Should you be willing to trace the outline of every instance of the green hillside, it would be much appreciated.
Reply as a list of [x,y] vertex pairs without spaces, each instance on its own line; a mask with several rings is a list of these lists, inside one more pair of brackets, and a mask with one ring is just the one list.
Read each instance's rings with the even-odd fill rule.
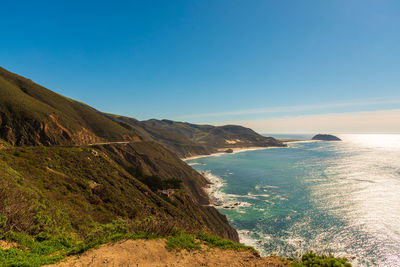
[[21,145],[60,145],[83,144],[93,143],[103,141],[140,140],[132,128],[126,125],[121,125],[107,118],[101,113],[94,109],[82,103],[69,99],[51,91],[25,78],[7,71],[0,67],[0,137],[12,144]]
[[[207,182],[204,178],[163,146],[146,138],[140,138],[134,128],[121,120],[117,121],[86,105],[59,95],[27,79],[0,68],[0,174],[2,178],[0,182],[0,215],[5,219],[1,231],[21,231],[35,236],[39,235],[66,231],[84,237],[94,225],[109,223],[118,219],[128,220],[132,227],[142,227],[140,222],[151,220],[146,231],[159,233],[167,232],[175,227],[190,232],[205,231],[235,240],[239,239],[237,233],[228,223],[225,217],[209,206],[209,200],[203,189]],[[155,136],[165,136],[163,140],[177,138],[172,134],[162,131],[151,133]],[[164,195],[163,190],[173,192],[168,196]],[[124,140],[130,141],[122,144],[113,143]],[[191,146],[198,146],[188,139]]]
[[108,114],[107,116],[114,120],[125,123],[129,125],[134,128],[138,135],[145,140],[149,140],[157,142],[161,144],[165,147],[171,151],[175,152],[179,157],[185,157],[197,155],[206,155],[215,152],[215,148],[209,147],[202,144],[197,143],[183,135],[164,129],[152,126],[145,122],[139,121],[133,118]]
[[137,133],[141,138],[158,142],[168,149],[174,152],[181,157],[188,157],[198,155],[207,155],[216,152],[220,149],[235,148],[256,147],[285,146],[282,142],[271,137],[264,137],[250,129],[241,126],[231,125],[219,126],[203,125],[199,125],[182,122],[177,122],[169,120],[158,120],[154,119],[146,121],[139,121],[135,119],[122,116],[107,114],[108,117],[118,122],[127,124],[134,128]]
[[248,128],[235,125],[216,126],[208,125],[200,125],[183,122],[179,122],[168,120],[159,120],[151,119],[153,120],[144,121],[143,123],[158,129],[162,129],[172,133],[174,133],[184,137],[198,144],[203,145],[212,149],[243,147],[257,147],[280,146],[284,146],[283,143],[271,137],[265,137]]
[[[108,223],[118,219],[129,220],[139,228],[147,227],[146,231],[153,231],[159,234],[169,231],[176,227],[192,232],[201,230],[236,240],[238,235],[228,224],[225,217],[221,215],[212,207],[200,205],[199,200],[207,204],[207,199],[202,191],[196,191],[205,181],[188,166],[171,153],[154,143],[134,143],[123,145],[110,145],[90,147],[13,147],[0,150],[0,204],[0,214],[8,219],[1,229],[26,232],[32,235],[51,234],[64,231],[84,236],[97,224]],[[162,186],[150,189],[146,180],[152,177],[160,177],[166,181],[176,178],[182,181],[174,194],[168,197],[160,193]],[[151,218],[151,225],[142,225],[146,219]],[[151,157],[141,153],[147,152]],[[120,163],[112,159],[117,159]]]

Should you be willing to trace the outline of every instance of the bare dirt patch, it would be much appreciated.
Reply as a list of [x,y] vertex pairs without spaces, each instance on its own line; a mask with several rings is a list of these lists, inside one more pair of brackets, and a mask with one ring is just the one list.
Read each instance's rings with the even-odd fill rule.
[[249,251],[222,250],[217,248],[211,248],[205,247],[201,250],[190,251],[183,250],[179,252],[175,251],[168,251],[165,247],[165,239],[159,239],[157,240],[131,240],[121,241],[114,244],[108,244],[87,252],[78,257],[72,257],[63,262],[50,266],[67,267],[74,266],[78,267],[85,266],[138,266],[153,267],[158,266],[162,267],[203,266],[244,266],[248,267],[252,266],[272,266],[276,267],[285,266],[279,258],[275,257],[260,257]]
[[18,244],[14,242],[2,240],[0,240],[0,248],[3,249],[7,249],[15,247],[18,247]]

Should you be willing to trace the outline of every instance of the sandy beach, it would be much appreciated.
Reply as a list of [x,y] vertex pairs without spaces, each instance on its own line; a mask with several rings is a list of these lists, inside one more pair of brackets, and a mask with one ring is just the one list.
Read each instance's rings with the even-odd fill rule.
[[289,143],[308,143],[315,142],[319,142],[322,140],[281,140],[282,142],[286,144]]
[[[198,155],[190,157],[185,158],[181,158],[181,160],[185,161],[195,159],[206,157],[216,156],[220,156],[226,154],[233,154],[243,152],[256,150],[260,150],[273,148],[275,147],[245,147],[243,148],[223,148],[218,150],[220,151],[211,154],[205,155]],[[231,149],[234,151],[231,153],[224,152],[229,149]]]
[[[199,155],[183,158],[180,159],[184,161],[191,160],[206,157],[216,156],[220,156],[226,154],[231,154],[249,151],[267,149],[274,148],[276,147],[251,147],[231,148],[227,147],[229,148],[224,148],[218,149],[218,152],[206,155]],[[321,140],[279,140],[286,144],[291,143],[305,143],[314,142],[318,142]],[[229,149],[231,149],[234,151],[231,153],[226,153],[225,151]]]

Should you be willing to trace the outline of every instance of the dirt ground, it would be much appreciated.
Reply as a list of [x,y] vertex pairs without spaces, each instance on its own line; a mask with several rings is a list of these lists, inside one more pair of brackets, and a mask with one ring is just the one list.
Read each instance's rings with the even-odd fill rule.
[[241,266],[245,267],[256,266],[272,266],[276,267],[285,266],[279,258],[275,257],[259,257],[248,251],[221,250],[221,249],[204,247],[200,250],[189,252],[183,249],[181,252],[173,251],[168,251],[165,247],[165,239],[159,239],[157,240],[127,240],[118,242],[114,244],[109,244],[103,245],[97,249],[91,250],[77,257],[71,257],[60,263],[51,266],[65,267],[74,266],[78,267],[89,266],[111,266],[115,267],[120,266],[169,267],[194,266]]
[[18,244],[14,242],[2,240],[0,240],[0,248],[3,249],[8,249],[14,247],[18,247]]

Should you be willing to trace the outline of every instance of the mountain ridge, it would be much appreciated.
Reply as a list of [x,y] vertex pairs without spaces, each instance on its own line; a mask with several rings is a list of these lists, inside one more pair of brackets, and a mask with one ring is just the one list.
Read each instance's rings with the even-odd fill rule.
[[93,108],[82,103],[65,97],[51,91],[35,83],[30,80],[0,68],[0,92],[2,96],[0,100],[0,138],[14,145],[78,145],[103,141],[118,141],[125,140],[138,141],[140,139],[133,129],[125,128],[117,123],[104,117],[102,113]]
[[182,158],[200,155],[206,155],[214,153],[222,149],[237,148],[260,147],[271,147],[269,146],[282,147],[287,145],[271,137],[265,137],[246,127],[235,125],[227,125],[219,126],[194,124],[186,122],[179,122],[165,119],[161,120],[153,119],[142,121],[124,116],[109,114],[105,115],[116,121],[125,123],[133,127],[140,137],[146,140],[153,140],[163,145],[168,149],[174,152]]

